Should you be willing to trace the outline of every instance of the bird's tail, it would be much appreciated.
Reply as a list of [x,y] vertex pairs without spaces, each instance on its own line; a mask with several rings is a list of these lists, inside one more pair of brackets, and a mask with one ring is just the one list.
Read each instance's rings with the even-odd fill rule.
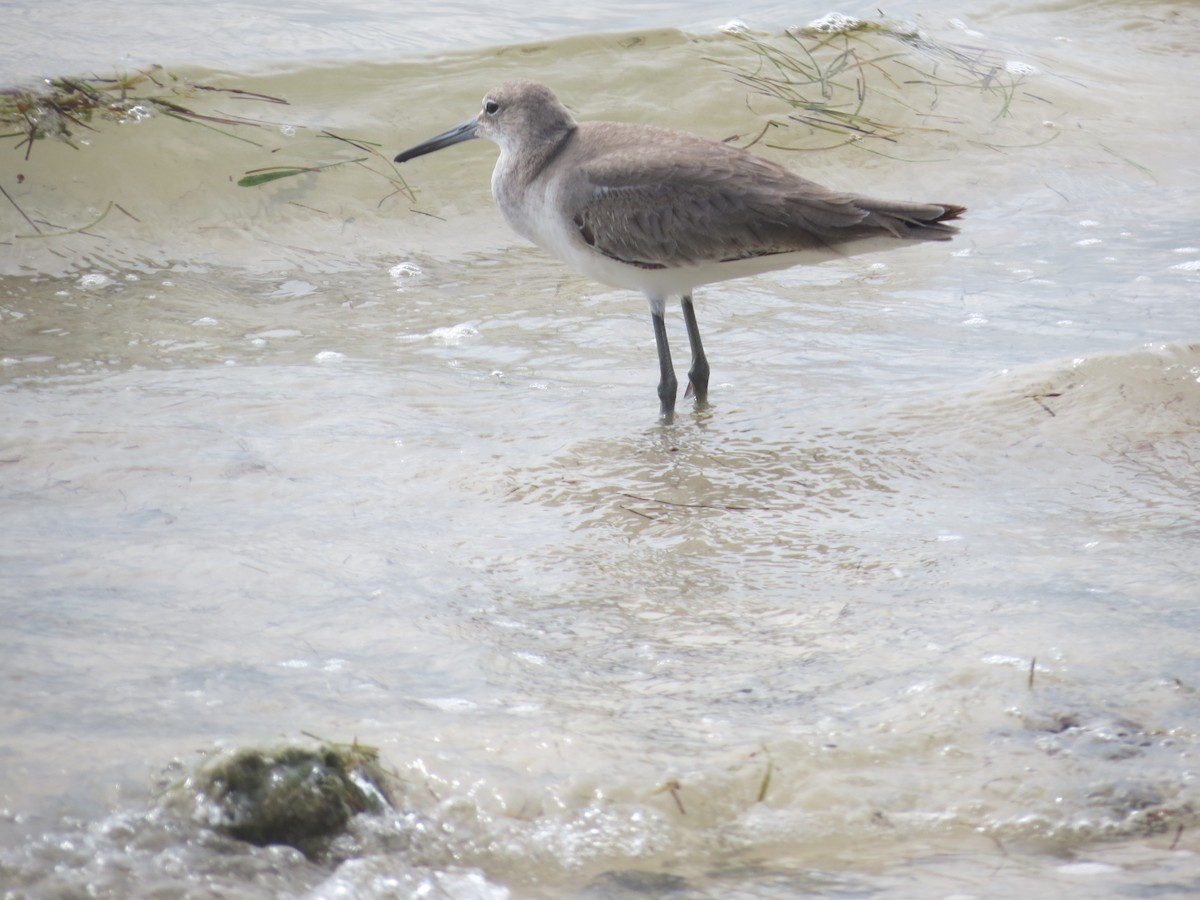
[[864,198],[860,206],[869,210],[869,216],[864,220],[864,224],[883,228],[897,237],[916,240],[948,240],[958,232],[958,228],[944,223],[960,218],[967,208],[958,205],[935,203],[913,203],[897,201],[882,201]]

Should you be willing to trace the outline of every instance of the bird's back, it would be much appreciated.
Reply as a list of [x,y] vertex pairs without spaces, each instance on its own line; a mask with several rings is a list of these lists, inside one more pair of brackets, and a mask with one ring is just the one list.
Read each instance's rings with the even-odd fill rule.
[[583,123],[552,163],[571,173],[570,182],[559,186],[559,212],[573,223],[581,239],[599,253],[627,264],[649,268],[693,265],[808,250],[825,250],[870,237],[924,240],[950,238],[957,230],[945,223],[964,211],[957,205],[880,200],[831,190],[745,150],[682,132],[624,123]]

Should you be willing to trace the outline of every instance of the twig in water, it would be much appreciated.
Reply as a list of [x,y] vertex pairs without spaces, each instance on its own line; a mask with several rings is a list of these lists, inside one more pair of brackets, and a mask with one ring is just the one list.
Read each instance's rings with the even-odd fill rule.
[[0,185],[0,190],[12,205],[37,233],[42,234],[41,230],[37,225],[24,211],[2,185]]
[[773,771],[773,760],[768,756],[766,770],[762,779],[756,801],[760,803],[764,802],[769,788]]
[[1062,396],[1062,392],[1030,395],[1027,398],[1034,400],[1050,417],[1056,417],[1057,415],[1051,408],[1044,403],[1042,398],[1057,398]]
[[675,779],[670,779],[664,785],[654,792],[655,795],[663,793],[670,793],[681,815],[686,815],[686,811],[682,802],[679,792],[681,789],[681,785],[679,781]]
[[116,204],[110,200],[103,212],[93,221],[83,226],[71,229],[63,230],[49,233],[38,230],[36,234],[18,234],[14,236],[19,239],[55,237],[81,233],[85,232],[97,225],[107,217]]

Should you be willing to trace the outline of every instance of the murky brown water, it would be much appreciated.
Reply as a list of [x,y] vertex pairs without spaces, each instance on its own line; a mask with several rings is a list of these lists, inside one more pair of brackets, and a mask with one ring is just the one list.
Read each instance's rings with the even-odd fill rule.
[[[263,165],[317,165],[364,154],[319,132],[377,143],[385,156],[468,117],[489,85],[518,74],[550,82],[582,117],[659,121],[718,137],[756,134],[783,107],[755,99],[717,63],[752,59],[733,35],[599,34],[524,46],[253,74],[183,71],[184,78],[287,98],[287,106],[206,93],[187,102],[266,123],[213,130],[163,117],[98,128],[79,149],[49,141],[5,154],[0,181],[45,237],[3,200],[0,216],[0,501],[3,505],[0,659],[0,883],[15,896],[132,895],[558,897],[790,897],[802,892],[942,896],[1184,895],[1200,881],[1196,852],[1200,497],[1200,317],[1194,122],[1195,24],[1162,5],[982,11],[963,28],[925,10],[929,36],[1038,69],[989,91],[943,88],[934,114],[897,110],[905,135],[885,156],[855,147],[776,155],[821,181],[870,193],[961,202],[971,208],[957,241],[707,287],[696,298],[714,372],[711,410],[656,423],[654,347],[643,299],[588,283],[506,231],[487,194],[494,149],[480,141],[395,169],[378,159],[244,189],[236,179]],[[394,817],[360,820],[338,867],[317,867],[290,850],[234,846],[156,801],[158,788],[218,749],[300,739],[303,732],[375,745],[411,789]],[[893,46],[914,67],[929,57]]]

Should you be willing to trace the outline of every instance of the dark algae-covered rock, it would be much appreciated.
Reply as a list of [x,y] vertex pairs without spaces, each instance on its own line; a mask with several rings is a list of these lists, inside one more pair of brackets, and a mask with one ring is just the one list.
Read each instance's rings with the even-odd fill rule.
[[246,749],[212,763],[196,774],[195,785],[210,824],[222,834],[260,846],[282,844],[295,847],[309,857],[319,856],[331,841],[343,832],[352,817],[360,812],[381,812],[390,805],[384,772],[379,766],[375,750],[355,744],[316,748],[288,747],[272,750]]

